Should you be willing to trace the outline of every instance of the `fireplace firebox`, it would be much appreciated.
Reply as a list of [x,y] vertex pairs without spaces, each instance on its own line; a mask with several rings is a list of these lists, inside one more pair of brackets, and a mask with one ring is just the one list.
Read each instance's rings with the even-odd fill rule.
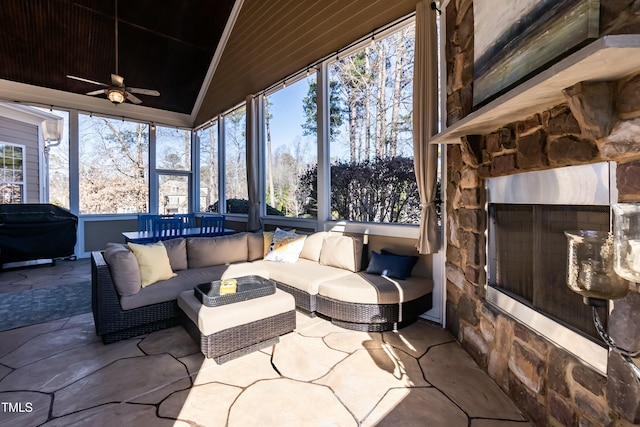
[[[588,363],[602,370],[606,363],[606,351],[593,324],[590,307],[583,305],[581,297],[570,290],[566,284],[567,247],[565,231],[586,230],[611,231],[611,205],[618,199],[615,184],[615,162],[603,162],[595,164],[565,167],[487,179],[488,218],[487,257],[488,282],[487,287],[487,300],[574,354],[585,355],[585,347],[596,354]],[[607,320],[607,309],[602,307],[600,316]]]

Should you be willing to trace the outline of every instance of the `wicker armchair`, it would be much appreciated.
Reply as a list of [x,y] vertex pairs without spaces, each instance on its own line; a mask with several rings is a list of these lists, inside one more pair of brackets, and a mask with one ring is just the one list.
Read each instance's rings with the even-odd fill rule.
[[108,266],[104,260],[102,252],[94,251],[91,256],[92,308],[96,332],[102,339],[103,343],[107,344],[180,324],[180,310],[175,299],[165,302],[128,310],[123,310]]

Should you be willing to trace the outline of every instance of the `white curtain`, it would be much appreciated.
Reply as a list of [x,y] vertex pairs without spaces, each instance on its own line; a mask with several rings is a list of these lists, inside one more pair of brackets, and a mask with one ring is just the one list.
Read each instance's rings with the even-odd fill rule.
[[437,253],[439,246],[437,216],[435,203],[437,172],[437,146],[429,144],[430,137],[436,133],[438,116],[437,111],[437,52],[436,11],[431,10],[429,1],[424,0],[416,6],[416,20],[413,95],[413,125],[414,165],[422,209],[421,214],[419,239],[416,246],[420,254]]
[[247,231],[255,231],[261,229],[260,216],[259,193],[259,139],[258,106],[258,99],[250,95],[246,97],[246,145],[247,180],[248,190],[248,214]]

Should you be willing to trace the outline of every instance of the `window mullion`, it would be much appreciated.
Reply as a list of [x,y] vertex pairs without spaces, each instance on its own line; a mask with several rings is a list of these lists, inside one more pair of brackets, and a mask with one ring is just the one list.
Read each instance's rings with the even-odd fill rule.
[[320,66],[317,75],[317,146],[318,170],[317,179],[318,197],[317,204],[318,208],[317,217],[318,222],[317,229],[324,230],[324,223],[330,219],[330,196],[331,186],[329,142],[330,128],[329,81],[328,63],[325,61]]

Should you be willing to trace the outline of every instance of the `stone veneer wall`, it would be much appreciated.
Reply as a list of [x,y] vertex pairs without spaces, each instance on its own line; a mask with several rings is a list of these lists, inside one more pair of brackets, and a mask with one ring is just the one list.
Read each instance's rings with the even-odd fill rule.
[[[486,265],[485,241],[486,223],[484,179],[489,177],[608,160],[617,161],[617,183],[620,201],[640,201],[640,76],[632,76],[617,82],[577,85],[566,90],[567,102],[518,122],[506,123],[490,135],[470,135],[462,139],[460,145],[447,146],[447,244],[446,265],[447,287],[447,326],[474,358],[514,400],[528,417],[538,425],[567,426],[619,426],[640,425],[640,383],[618,355],[613,352],[609,357],[607,377],[602,376],[565,351],[487,303],[485,299]],[[472,112],[473,62],[473,0],[450,0],[446,8],[447,126]],[[610,318],[609,332],[622,347],[640,349],[640,293],[631,292],[626,298],[615,302]],[[600,34],[640,33],[640,0],[602,0]]]

